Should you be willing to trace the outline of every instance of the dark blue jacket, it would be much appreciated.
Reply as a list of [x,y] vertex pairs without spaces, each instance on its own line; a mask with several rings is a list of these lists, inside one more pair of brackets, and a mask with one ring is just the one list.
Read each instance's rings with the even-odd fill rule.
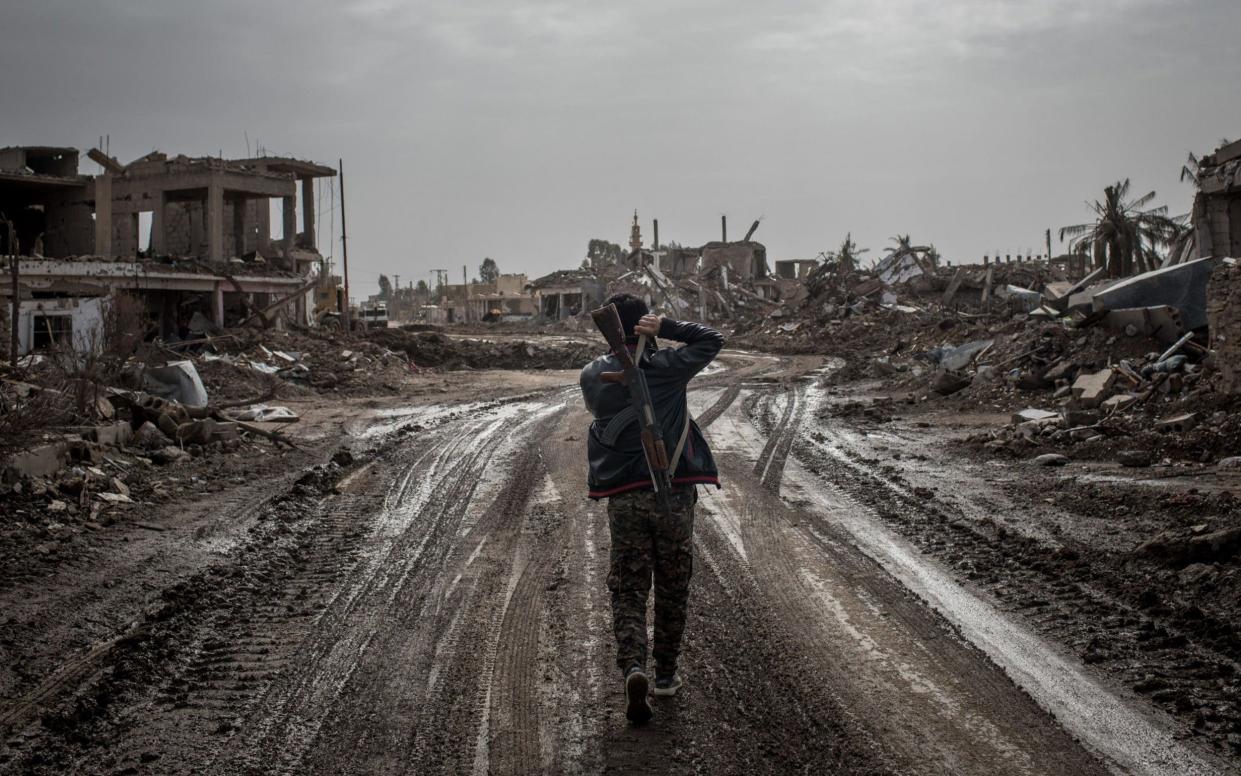
[[[595,359],[581,371],[580,383],[586,405],[595,418],[590,428],[587,445],[589,464],[588,484],[590,498],[600,499],[626,491],[651,488],[651,482],[640,439],[640,423],[634,422],[609,430],[609,422],[632,404],[625,385],[600,381],[600,373],[621,371],[620,361],[613,355],[608,354]],[[684,347],[656,349],[652,345],[641,363],[669,455],[673,455],[688,415],[686,392],[689,381],[712,361],[723,347],[725,337],[717,331],[697,323],[681,322],[664,318],[658,337],[685,343]],[[705,439],[697,425],[691,420],[687,440],[673,476],[673,484],[704,484],[719,485],[717,468]]]

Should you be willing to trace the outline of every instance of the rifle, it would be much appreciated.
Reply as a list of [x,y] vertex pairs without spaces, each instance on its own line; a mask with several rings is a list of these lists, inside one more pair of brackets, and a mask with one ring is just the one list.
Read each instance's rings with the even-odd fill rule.
[[622,366],[622,372],[605,372],[600,375],[600,380],[623,384],[628,390],[633,408],[637,415],[641,429],[641,441],[652,484],[661,508],[668,513],[672,512],[671,492],[672,486],[668,455],[662,431],[651,399],[644,372],[630,355],[625,343],[625,333],[615,305],[610,304],[591,312],[592,318]]

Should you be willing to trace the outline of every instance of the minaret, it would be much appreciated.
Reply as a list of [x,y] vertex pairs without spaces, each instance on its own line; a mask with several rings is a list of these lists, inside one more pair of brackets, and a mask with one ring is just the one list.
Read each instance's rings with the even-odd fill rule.
[[629,244],[631,251],[640,251],[642,247],[642,238],[639,224],[637,211],[635,209],[631,229],[631,236]]

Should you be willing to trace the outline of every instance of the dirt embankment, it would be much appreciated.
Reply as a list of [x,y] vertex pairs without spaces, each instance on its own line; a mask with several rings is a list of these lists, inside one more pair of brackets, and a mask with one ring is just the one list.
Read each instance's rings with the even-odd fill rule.
[[579,369],[604,351],[601,342],[584,339],[560,337],[518,337],[452,336],[437,332],[414,332],[397,329],[385,329],[368,332],[366,336],[370,341],[406,355],[416,366],[443,369]]

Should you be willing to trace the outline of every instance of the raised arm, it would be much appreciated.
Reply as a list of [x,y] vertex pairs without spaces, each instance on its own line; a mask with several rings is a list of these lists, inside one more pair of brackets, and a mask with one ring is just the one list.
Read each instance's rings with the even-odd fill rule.
[[687,322],[665,318],[660,322],[659,337],[684,343],[684,347],[674,349],[668,348],[661,350],[654,359],[662,369],[668,370],[670,376],[686,380],[690,379],[704,368],[717,356],[724,344],[724,337],[720,332],[699,323]]

